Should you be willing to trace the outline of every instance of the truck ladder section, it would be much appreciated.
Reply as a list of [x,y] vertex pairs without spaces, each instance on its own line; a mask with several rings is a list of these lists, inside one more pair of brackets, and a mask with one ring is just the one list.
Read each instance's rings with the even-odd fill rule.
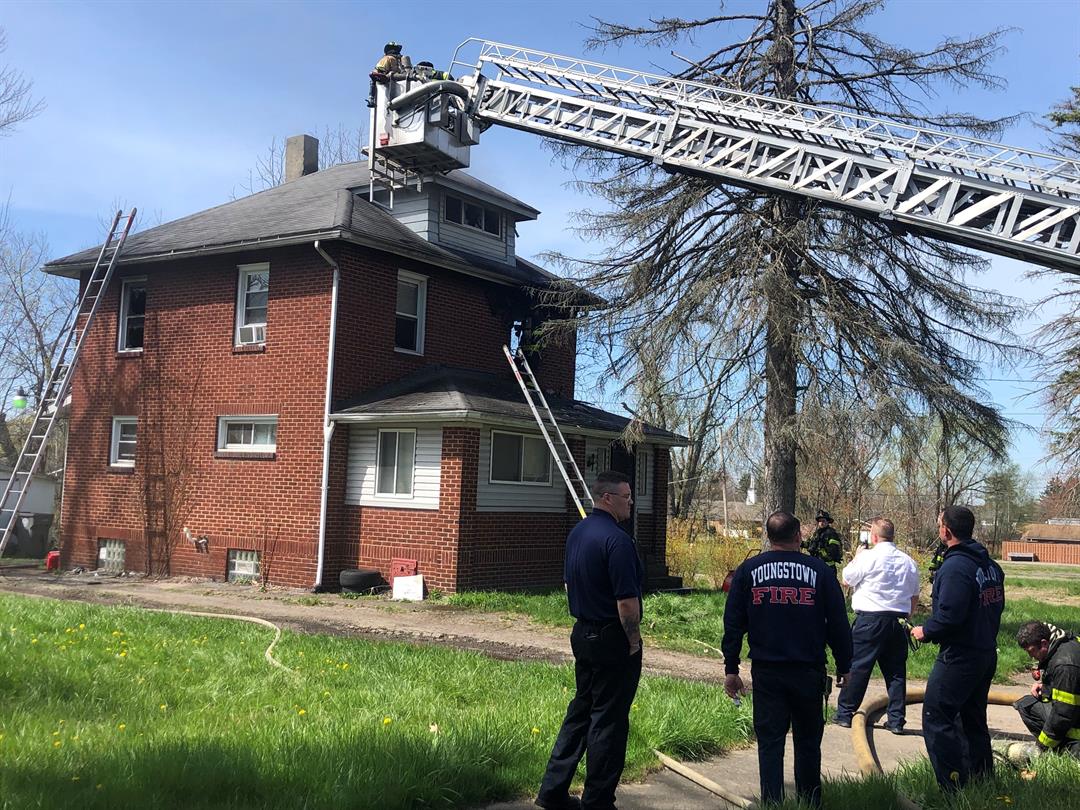
[[25,442],[0,499],[0,528],[0,555],[2,555],[19,517],[19,510],[29,490],[33,476],[40,466],[53,428],[69,391],[74,369],[88,331],[97,312],[103,293],[107,290],[113,271],[136,215],[134,207],[119,230],[123,211],[117,212],[81,297],[72,309],[64,326],[63,339],[53,358],[48,381],[40,395],[36,412]]
[[[480,43],[477,63],[455,62],[476,72],[467,81],[471,88],[470,112],[484,124],[498,124],[561,140],[649,160],[667,169],[748,187],[800,195],[890,221],[903,230],[926,233],[948,241],[1074,273],[1080,273],[1080,161],[851,114],[833,108],[808,105],[481,40],[470,40],[458,48]],[[485,64],[497,70],[494,79],[481,74]]]
[[534,417],[563,478],[581,517],[587,517],[583,503],[587,502],[591,509],[593,502],[591,494],[569,447],[523,352],[519,349],[512,353],[505,344],[503,350]]

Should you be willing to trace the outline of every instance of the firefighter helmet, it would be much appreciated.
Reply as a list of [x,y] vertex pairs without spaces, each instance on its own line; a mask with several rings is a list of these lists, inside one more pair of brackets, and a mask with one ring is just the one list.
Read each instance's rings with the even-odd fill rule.
[[391,54],[400,55],[402,48],[402,44],[392,41],[387,43],[384,47],[384,54]]
[[820,509],[822,510],[818,510],[815,520],[818,521],[824,520],[830,523],[834,521],[831,516],[826,510]]

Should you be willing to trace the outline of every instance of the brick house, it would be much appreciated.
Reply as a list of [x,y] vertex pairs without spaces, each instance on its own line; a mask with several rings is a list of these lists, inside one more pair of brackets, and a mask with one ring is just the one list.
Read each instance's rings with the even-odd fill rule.
[[[536,326],[550,316],[537,298],[556,278],[514,253],[515,227],[537,217],[538,211],[460,171],[437,177],[420,190],[397,191],[392,211],[368,201],[367,167],[351,163],[317,172],[311,161],[291,169],[281,186],[131,235],[83,348],[73,379],[60,537],[63,564],[218,578],[262,574],[278,585],[334,589],[343,568],[375,568],[388,578],[393,558],[413,559],[428,586],[445,590],[540,587],[560,584],[564,539],[578,517],[501,352],[516,322]],[[574,400],[576,344],[571,337],[542,347],[533,365],[586,478],[609,466],[632,474],[638,504],[633,527],[652,579],[664,579],[668,449],[682,439],[650,426],[632,452],[616,441],[628,420]],[[97,249],[49,262],[45,271],[86,280]]]

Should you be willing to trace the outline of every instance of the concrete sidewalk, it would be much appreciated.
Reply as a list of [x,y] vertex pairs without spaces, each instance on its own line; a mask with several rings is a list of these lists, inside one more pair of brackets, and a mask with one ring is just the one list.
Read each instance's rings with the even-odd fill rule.
[[[718,796],[666,769],[650,776],[642,783],[621,785],[618,791],[619,810],[661,810],[733,807]],[[758,768],[756,747],[750,746],[701,762],[684,763],[729,793],[751,800],[758,796]],[[921,720],[921,703],[908,706],[906,726],[903,735],[894,735],[884,730],[882,717],[871,718],[875,725],[870,734],[871,746],[884,770],[891,771],[904,762],[926,757]],[[825,779],[857,778],[861,775],[854,761],[851,730],[828,724],[822,742],[822,774]],[[1007,706],[990,705],[988,709],[988,719],[992,737],[999,738],[1030,739],[1015,710]],[[793,751],[789,734],[785,758],[788,795],[794,796]],[[491,805],[485,810],[528,810],[535,807],[530,799]],[[866,700],[885,694],[884,688],[873,683]],[[925,683],[912,681],[910,687],[923,687]],[[827,802],[828,789],[826,785],[825,796]]]

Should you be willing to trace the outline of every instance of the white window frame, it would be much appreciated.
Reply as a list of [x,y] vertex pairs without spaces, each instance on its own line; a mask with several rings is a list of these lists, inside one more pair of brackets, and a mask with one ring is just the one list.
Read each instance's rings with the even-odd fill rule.
[[649,486],[649,475],[651,467],[651,454],[648,448],[640,445],[637,452],[635,476],[635,491],[634,495],[635,499],[649,497],[650,493]]
[[135,466],[135,459],[126,459],[120,458],[119,449],[122,425],[136,425],[135,452],[137,454],[138,441],[137,416],[113,416],[112,421],[109,458],[110,467],[130,468]]
[[[487,204],[465,198],[455,194],[445,193],[443,197],[443,220],[448,223],[468,228],[483,234],[491,238],[502,241],[504,236],[504,212]],[[481,209],[483,221],[479,227],[465,222],[465,205],[472,205]],[[451,198],[457,200],[461,206],[461,221],[456,221],[448,218],[446,201]],[[497,218],[499,224],[497,233],[493,233],[486,228],[487,221],[489,214],[494,214]]]
[[[489,484],[541,487],[552,487],[552,455],[542,436],[512,431],[491,429],[489,459]],[[494,478],[494,460],[495,438],[496,434],[520,437],[522,441],[521,468],[519,466],[519,475],[521,475],[524,464],[524,439],[531,439],[540,441],[548,459],[547,472],[548,477],[546,481],[503,480]]]
[[[404,282],[417,285],[417,312],[415,316],[411,313],[402,313],[397,310],[397,287],[395,283],[395,352],[419,356],[424,355],[424,348],[426,313],[426,293],[428,277],[404,270],[398,270],[397,282]],[[396,323],[398,317],[416,318],[416,350],[396,346]]]
[[[117,351],[121,353],[134,354],[143,352],[146,340],[145,322],[145,312],[146,276],[124,278],[121,285],[120,298],[120,309],[118,320]],[[127,326],[127,321],[130,316],[128,311],[129,307],[129,290],[134,287],[142,287],[144,295],[143,334],[143,346],[135,347],[126,346]]]
[[[266,332],[269,310],[269,297],[267,293],[267,318],[261,323],[253,322],[248,324],[245,320],[246,306],[247,280],[250,275],[265,273],[267,277],[267,288],[269,292],[270,278],[270,264],[267,262],[238,265],[238,280],[234,337],[234,345],[239,346],[265,344]],[[242,339],[242,331],[249,328],[252,333],[252,339],[246,340]]]
[[[376,498],[388,498],[404,500],[412,500],[415,496],[415,485],[417,442],[417,432],[415,428],[387,428],[377,430],[376,443],[376,455],[374,473],[374,492]],[[389,492],[379,491],[379,472],[381,468],[382,445],[382,435],[392,433],[399,435],[408,433],[413,435],[413,451],[410,464],[411,466],[410,485],[408,493]],[[396,439],[394,465],[392,478],[395,489],[397,485],[399,456],[398,449],[401,440]]]
[[[267,414],[260,415],[222,415],[218,417],[218,423],[216,448],[219,453],[276,453],[277,448],[276,439],[277,415]],[[242,425],[246,424],[257,425],[271,424],[275,426],[275,440],[273,444],[229,444],[227,440],[229,426]]]

